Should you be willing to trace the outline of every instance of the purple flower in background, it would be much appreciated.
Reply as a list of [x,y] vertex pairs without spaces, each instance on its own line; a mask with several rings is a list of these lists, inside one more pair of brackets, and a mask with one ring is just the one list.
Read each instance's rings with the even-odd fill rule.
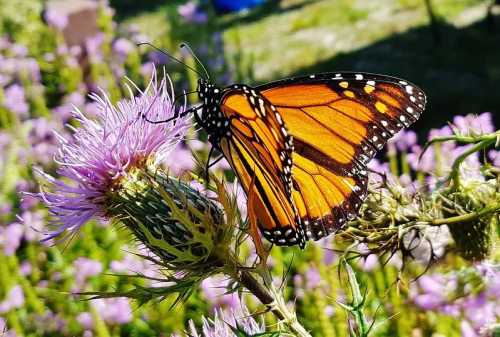
[[411,153],[408,154],[407,159],[410,166],[413,170],[426,173],[429,173],[433,171],[435,167],[435,154],[433,148],[428,148],[422,156],[422,148],[418,145],[413,145],[411,149]]
[[5,299],[1,302],[0,303],[0,314],[3,313],[7,312],[13,309],[19,308],[23,306],[25,300],[24,293],[20,285],[16,285],[10,289],[7,294]]
[[76,318],[76,319],[84,329],[89,330],[93,329],[94,325],[93,319],[91,313],[87,312],[81,312]]
[[184,172],[190,170],[194,169],[195,163],[191,151],[181,146],[177,146],[166,159],[164,163],[174,175],[179,175]]
[[130,322],[133,318],[132,310],[130,306],[129,299],[121,297],[119,298],[115,298],[97,299],[91,301],[91,305],[96,309],[100,316],[106,323],[113,324],[125,324]]
[[28,54],[28,49],[25,45],[17,43],[14,43],[11,47],[10,49],[16,58],[23,58],[27,56]]
[[123,38],[118,38],[113,44],[113,50],[120,58],[125,59],[136,47],[132,42],[127,39]]
[[500,275],[500,269],[496,266],[487,263],[483,263],[478,265],[447,274],[424,275],[418,279],[418,289],[413,285],[410,289],[410,297],[417,306],[424,310],[433,310],[461,320],[462,336],[479,336],[481,331],[498,321],[500,317],[500,302],[495,289],[498,285],[498,279]]
[[470,115],[462,116],[459,115],[454,117],[453,122],[454,127],[462,134],[481,134],[490,133],[494,132],[495,128],[494,127],[491,113],[486,112],[479,115],[478,116],[469,114]]
[[5,89],[4,97],[4,101],[3,103],[6,108],[11,111],[17,114],[21,117],[27,117],[29,110],[29,106],[26,101],[25,92],[22,86],[17,84],[13,84]]
[[394,142],[396,146],[399,151],[408,151],[413,145],[417,144],[417,135],[414,131],[410,130],[409,131],[403,130],[402,129],[390,142]]
[[368,272],[373,270],[379,265],[378,260],[378,256],[375,254],[369,254],[369,255],[364,258],[365,259],[360,260],[362,270]]
[[205,298],[212,304],[212,308],[215,308],[223,306],[231,308],[235,308],[240,305],[240,301],[238,297],[237,293],[231,293],[227,294],[227,287],[230,281],[222,276],[214,276],[206,279],[202,281],[201,286],[202,291]]
[[500,151],[492,150],[491,149],[488,153],[488,156],[489,158],[492,162],[493,166],[498,167],[500,167]]
[[17,223],[13,223],[5,227],[0,227],[0,245],[3,249],[5,255],[10,256],[14,254],[19,247],[24,234],[24,229],[22,224]]
[[305,273],[304,277],[306,281],[306,289],[312,290],[317,288],[318,287],[319,287],[322,282],[321,276],[318,269],[316,267],[310,266]]
[[66,96],[63,100],[63,104],[53,109],[54,114],[56,114],[63,122],[67,122],[73,115],[73,111],[75,107],[80,108],[84,107],[85,103],[85,97],[79,92],[74,92]]
[[0,332],[3,334],[0,336],[5,337],[17,337],[17,335],[13,330],[9,330],[6,321],[5,322],[4,318],[0,317]]
[[164,54],[158,51],[154,50],[147,54],[148,58],[148,59],[152,65],[159,64],[166,64],[169,62],[169,58]]
[[85,41],[85,47],[88,54],[90,58],[97,62],[102,60],[102,53],[101,49],[102,45],[104,42],[105,37],[103,33],[99,33],[94,36],[89,38]]
[[20,274],[24,276],[28,276],[32,271],[33,269],[30,262],[26,261],[23,261],[20,266],[19,269]]
[[265,332],[265,327],[264,322],[260,324],[256,322],[245,306],[241,305],[228,311],[217,309],[213,319],[202,318],[202,326],[201,333],[198,332],[193,321],[189,321],[189,335],[195,337],[235,337],[235,333],[230,328],[240,326],[249,336],[260,335]]
[[48,240],[68,230],[74,232],[93,217],[105,218],[107,192],[128,172],[135,167],[161,163],[182,138],[189,124],[187,119],[178,118],[177,123],[152,124],[143,119],[142,114],[153,120],[163,120],[174,116],[173,95],[167,78],[163,78],[159,84],[154,72],[150,85],[139,96],[130,98],[113,105],[105,93],[100,96],[93,94],[92,99],[99,104],[97,119],[90,119],[77,108],[73,114],[82,126],[75,130],[72,141],[58,135],[60,147],[57,160],[59,165],[58,173],[65,180],[58,180],[45,173],[40,172],[51,185],[52,192],[43,191],[37,195],[46,203],[53,218],[53,224],[57,229],[48,235]]
[[464,337],[479,337],[479,334],[474,330],[470,324],[470,323],[465,320],[462,320],[460,323],[461,336]]
[[60,13],[53,9],[47,9],[44,14],[44,18],[47,23],[48,24],[60,30],[62,30],[67,26],[68,22],[68,17]]
[[178,7],[178,12],[187,22],[199,24],[206,23],[208,20],[208,15],[200,9],[194,1],[190,1],[185,4]]
[[76,318],[76,319],[84,329],[89,330],[93,329],[94,327],[94,319],[92,318],[92,314],[89,312],[85,311],[77,315]]
[[73,266],[75,271],[75,277],[76,289],[73,291],[81,291],[85,283],[88,278],[100,274],[103,269],[101,262],[83,257],[80,257],[73,262]]
[[44,216],[43,212],[39,211],[24,211],[19,217],[22,221],[24,225],[24,236],[26,240],[31,241],[37,241],[41,239],[41,233],[45,227],[45,223]]

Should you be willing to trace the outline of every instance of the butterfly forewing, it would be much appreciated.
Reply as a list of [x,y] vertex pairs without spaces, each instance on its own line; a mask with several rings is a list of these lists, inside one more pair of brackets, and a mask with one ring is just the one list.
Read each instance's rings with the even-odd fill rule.
[[292,177],[294,185],[293,197],[308,238],[318,239],[340,228],[350,219],[354,217],[366,195],[367,183],[366,165],[375,154],[395,133],[417,120],[425,107],[425,97],[422,91],[414,85],[402,80],[384,76],[360,73],[338,73],[336,74],[324,74],[275,82],[255,88],[277,109],[294,141]]

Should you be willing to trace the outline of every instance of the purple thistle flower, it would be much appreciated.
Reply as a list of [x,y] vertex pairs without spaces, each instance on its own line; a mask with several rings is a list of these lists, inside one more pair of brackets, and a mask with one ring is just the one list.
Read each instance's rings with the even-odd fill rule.
[[75,291],[80,291],[88,278],[97,275],[101,273],[103,269],[101,262],[83,257],[81,257],[72,262],[75,270],[75,279],[76,287]]
[[68,17],[60,13],[53,9],[47,9],[44,14],[44,18],[48,25],[52,26],[60,30],[62,30],[67,26],[68,22]]
[[164,76],[159,84],[155,72],[145,91],[135,98],[130,88],[130,98],[113,105],[105,93],[100,96],[92,93],[91,97],[99,106],[96,119],[91,119],[76,108],[73,115],[81,124],[81,128],[75,129],[72,141],[56,133],[60,146],[57,161],[59,165],[58,174],[66,179],[62,181],[42,172],[39,173],[50,183],[52,192],[41,191],[37,196],[46,203],[54,219],[52,224],[57,228],[45,240],[58,236],[67,230],[74,232],[93,217],[106,218],[106,203],[108,191],[112,190],[131,169],[161,162],[172,150],[182,138],[188,126],[187,119],[181,117],[174,123],[153,124],[140,117],[144,115],[151,120],[163,120],[174,116],[173,95],[170,79]]
[[123,38],[118,38],[113,44],[113,50],[120,58],[125,59],[136,47],[132,42],[127,39]]
[[100,316],[106,323],[113,324],[125,324],[130,322],[133,318],[132,310],[128,298],[119,297],[115,298],[97,299],[91,301],[91,305],[96,309]]
[[493,166],[498,167],[500,167],[500,151],[492,150],[491,149],[488,153],[488,156],[489,158],[492,162]]
[[177,146],[170,154],[164,162],[171,172],[175,175],[179,175],[186,171],[192,170],[195,166],[195,162],[192,155],[190,150],[185,148],[181,146]]
[[86,39],[85,43],[85,47],[88,54],[91,59],[95,62],[101,61],[102,59],[102,53],[101,49],[102,45],[104,42],[105,38],[104,33],[99,33],[94,36],[87,39]]
[[10,289],[7,294],[5,299],[1,302],[0,303],[0,313],[4,313],[9,311],[13,309],[19,308],[23,306],[25,300],[24,293],[20,285],[16,285]]
[[92,317],[91,313],[87,312],[81,312],[76,318],[76,319],[84,329],[89,330],[91,330],[94,326],[93,318]]
[[464,337],[479,337],[479,334],[477,333],[476,332],[470,324],[470,323],[465,320],[462,320],[460,323],[461,336]]
[[492,117],[491,113],[486,112],[478,116],[469,114],[465,116],[455,116],[453,120],[453,125],[460,134],[481,134],[490,133],[494,132],[495,128],[493,124]]
[[190,1],[185,4],[178,7],[178,12],[187,22],[199,24],[206,23],[208,19],[208,15],[199,8],[198,7],[195,2],[191,1]]
[[30,262],[26,261],[23,261],[20,266],[19,269],[20,274],[24,276],[26,276],[30,275],[33,269]]
[[322,280],[319,271],[316,267],[309,267],[305,273],[306,287],[306,289],[312,290],[317,288],[318,287],[322,284]]
[[16,43],[15,43],[11,46],[10,50],[14,55],[17,58],[23,58],[27,56],[28,52],[28,50],[26,46],[22,44]]
[[9,330],[9,329],[6,322],[4,318],[0,317],[0,332],[2,332],[2,337],[16,337],[17,335],[13,330]]
[[25,92],[23,87],[17,84],[13,84],[6,88],[4,95],[5,96],[3,104],[9,110],[17,114],[21,117],[27,117],[29,110],[29,106],[26,101]]
[[202,281],[201,286],[204,296],[212,305],[212,308],[224,307],[235,308],[240,305],[240,301],[236,293],[227,293],[227,287],[229,284],[229,280],[221,276],[213,276],[215,277],[208,278]]
[[214,319],[203,318],[202,330],[201,335],[197,330],[193,321],[189,321],[189,335],[195,337],[236,337],[235,333],[231,330],[230,326],[235,327],[239,326],[250,336],[261,334],[265,332],[265,325],[257,323],[249,312],[247,308],[242,305],[229,311],[217,310],[214,315]]
[[19,247],[24,233],[23,225],[17,223],[13,223],[5,227],[0,227],[0,244],[6,256],[10,256],[14,254]]

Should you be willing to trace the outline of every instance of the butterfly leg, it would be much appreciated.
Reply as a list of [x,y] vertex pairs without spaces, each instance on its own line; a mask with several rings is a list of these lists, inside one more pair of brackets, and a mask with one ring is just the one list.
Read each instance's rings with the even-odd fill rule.
[[212,147],[209,152],[205,167],[204,172],[204,178],[207,184],[208,184],[209,180],[210,180],[209,169],[223,159],[224,157],[225,156],[221,155],[213,161],[211,163],[210,160],[214,150],[214,147]]

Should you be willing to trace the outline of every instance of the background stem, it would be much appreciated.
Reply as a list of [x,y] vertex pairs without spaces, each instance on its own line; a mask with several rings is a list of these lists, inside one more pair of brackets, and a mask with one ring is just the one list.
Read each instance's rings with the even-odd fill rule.
[[237,275],[237,281],[246,288],[260,300],[267,308],[270,311],[293,332],[298,336],[303,337],[312,337],[309,333],[297,320],[295,312],[290,310],[287,306],[281,292],[272,284],[266,284],[265,288],[249,271],[240,271]]

